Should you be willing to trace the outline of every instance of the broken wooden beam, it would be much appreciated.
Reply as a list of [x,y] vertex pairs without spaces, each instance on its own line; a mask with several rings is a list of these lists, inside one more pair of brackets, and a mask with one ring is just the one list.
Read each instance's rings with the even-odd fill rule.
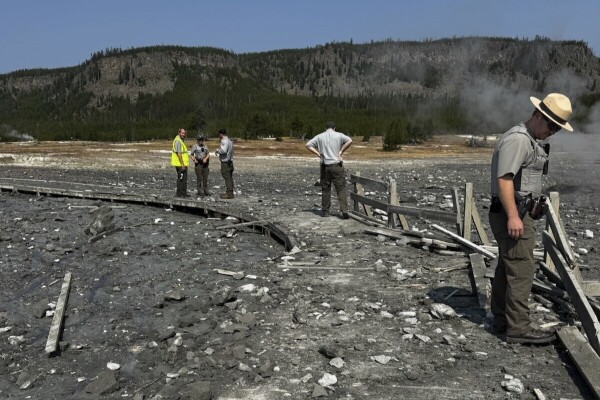
[[[548,207],[552,207],[555,215],[558,220],[560,220],[560,216],[559,211],[560,204],[559,193],[557,192],[550,192],[549,197],[549,202]],[[554,266],[550,257],[548,253],[544,250],[544,261],[548,269],[556,273]],[[549,232],[552,238],[555,239],[551,232],[549,219],[547,216],[546,221],[546,225],[545,230]]]
[[566,261],[568,266],[572,268],[575,263],[573,253],[565,234],[559,219],[555,212],[553,207],[549,206],[547,209],[546,218],[552,232],[552,236],[554,236],[550,238],[556,243],[556,247],[560,250]]
[[468,254],[471,262],[472,282],[473,293],[476,294],[481,308],[487,310],[489,309],[488,303],[489,293],[489,279],[485,278],[486,268],[485,261],[483,255],[477,253]]
[[384,181],[363,177],[360,175],[360,171],[355,174],[350,174],[350,182],[354,184],[358,184],[363,185],[378,191],[387,192],[388,190],[388,184]]
[[467,240],[460,236],[455,234],[436,224],[432,224],[431,226],[436,229],[442,232],[456,240],[456,241],[477,252],[482,254],[487,257],[491,259],[495,259],[496,255],[475,244],[472,242]]
[[600,353],[600,323],[595,313],[588,302],[584,292],[571,269],[563,263],[558,254],[553,240],[547,232],[543,232],[543,243],[554,264],[569,295],[571,303],[574,305],[590,344],[599,355]]
[[463,229],[463,223],[461,215],[460,207],[460,203],[458,195],[458,190],[454,187],[451,192],[452,199],[453,205],[453,209],[456,215],[456,225],[457,233],[461,235],[462,235]]
[[563,299],[568,299],[568,293],[562,289],[552,284],[547,284],[543,282],[536,278],[534,278],[532,285],[532,289],[550,295]]
[[411,231],[395,230],[380,228],[368,228],[363,231],[369,234],[380,235],[399,240],[404,244],[408,244],[420,246],[424,245],[429,247],[433,247],[441,249],[454,249],[459,250],[460,246],[458,244],[441,240],[434,237],[429,238],[422,235],[418,236],[411,233]]
[[57,350],[63,324],[65,311],[71,284],[72,275],[69,271],[65,275],[57,303],[52,323],[50,329],[45,349],[45,352],[49,355],[53,353]]
[[386,226],[386,223],[384,221],[377,219],[373,217],[370,217],[357,211],[351,210],[349,212],[349,216],[353,219],[368,225],[377,226]]
[[247,226],[251,226],[258,225],[262,226],[266,225],[270,223],[269,221],[264,221],[260,220],[262,221],[251,221],[238,223],[219,226],[218,226],[214,229],[228,229]]
[[590,344],[576,327],[572,326],[567,326],[559,330],[557,334],[560,340],[566,348],[575,365],[593,393],[596,399],[600,399],[600,381],[597,376],[600,376],[600,358],[593,349]]
[[[409,229],[409,226],[405,216],[401,214],[394,214],[390,213],[388,216],[388,227],[394,228],[396,224],[396,218],[400,224],[402,229],[407,230]],[[389,194],[388,200],[391,205],[400,205],[397,193],[397,185],[394,179],[390,178],[388,185]]]
[[471,229],[472,215],[473,197],[472,199],[473,193],[473,184],[468,182],[465,185],[465,191],[464,214],[464,219],[462,237],[467,240],[471,242]]
[[475,204],[474,199],[472,199],[472,207],[471,209],[472,219],[481,242],[484,245],[490,245],[489,239],[481,221],[477,208]]

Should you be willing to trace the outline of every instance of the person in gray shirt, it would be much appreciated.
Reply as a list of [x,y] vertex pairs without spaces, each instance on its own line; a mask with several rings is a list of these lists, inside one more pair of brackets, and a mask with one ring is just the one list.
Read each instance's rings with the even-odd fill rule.
[[342,155],[351,145],[353,141],[350,137],[340,132],[336,131],[335,123],[329,121],[326,126],[326,131],[317,135],[306,143],[306,148],[320,158],[322,171],[321,175],[322,201],[322,216],[327,218],[330,214],[331,200],[331,190],[332,182],[335,187],[339,204],[343,219],[349,219],[345,172],[343,166]]
[[547,169],[548,154],[538,141],[547,139],[563,128],[568,131],[574,130],[568,121],[572,114],[571,101],[563,94],[551,93],[541,101],[534,97],[529,98],[535,107],[530,118],[505,132],[497,141],[491,163],[491,202],[489,214],[490,227],[498,244],[498,262],[492,285],[491,308],[494,318],[492,329],[493,333],[505,335],[507,343],[540,344],[550,343],[555,338],[554,333],[534,328],[530,323],[528,301],[532,286],[535,267],[533,255],[535,240],[535,231],[534,218],[541,218],[542,212],[538,215],[526,206],[527,202],[535,203],[536,200],[541,203],[542,177]]
[[233,159],[234,150],[232,142],[227,135],[226,129],[219,129],[220,142],[220,146],[215,152],[216,156],[218,156],[221,163],[221,173],[226,185],[226,193],[220,193],[220,199],[234,199],[234,192],[233,174],[234,170]]

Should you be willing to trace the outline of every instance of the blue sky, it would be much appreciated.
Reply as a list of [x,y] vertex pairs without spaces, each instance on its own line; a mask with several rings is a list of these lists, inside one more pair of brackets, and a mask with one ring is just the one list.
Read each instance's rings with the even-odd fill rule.
[[398,40],[419,40],[458,36],[492,36],[533,38],[538,35],[560,40],[582,40],[588,43],[596,55],[600,55],[600,2],[596,0],[518,0],[491,1],[481,0],[373,0],[365,1],[343,0],[215,0],[209,1],[173,0],[167,1],[147,0],[5,0],[0,9],[0,74],[19,69],[74,66],[88,59],[93,52],[113,47],[127,48],[163,44],[218,47],[239,53],[291,48],[304,48],[335,41],[353,41],[359,43],[389,39]]

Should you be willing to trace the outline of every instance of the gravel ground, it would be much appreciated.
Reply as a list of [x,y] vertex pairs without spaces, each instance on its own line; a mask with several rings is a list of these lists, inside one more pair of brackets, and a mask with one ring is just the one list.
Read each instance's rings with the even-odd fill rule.
[[[139,399],[279,399],[283,398],[426,399],[536,399],[533,389],[540,389],[548,398],[581,399],[593,397],[561,345],[541,346],[510,345],[487,331],[490,322],[472,294],[466,268],[446,272],[442,269],[467,262],[467,253],[441,254],[363,232],[367,226],[355,220],[319,217],[320,188],[315,186],[319,168],[311,158],[237,158],[235,176],[237,196],[231,201],[202,198],[196,202],[231,213],[270,221],[287,233],[299,251],[287,253],[280,243],[249,228],[217,229],[236,220],[206,217],[183,209],[0,192],[0,273],[0,397],[44,399],[132,398]],[[441,209],[447,206],[450,191],[472,181],[480,214],[487,223],[488,158],[455,158],[442,160],[354,161],[346,163],[348,171],[379,179],[395,178],[402,204]],[[155,164],[116,169],[88,161],[66,166],[59,161],[27,168],[11,163],[0,167],[0,185],[55,187],[99,193],[123,193],[167,201],[174,195],[174,172]],[[546,187],[561,193],[561,214],[586,279],[598,279],[599,241],[598,182],[588,179],[598,165],[567,153],[556,155]],[[44,352],[53,310],[66,271],[74,274],[59,353],[50,358]],[[532,296],[532,316],[536,323],[574,324],[573,314]],[[90,244],[86,229],[98,214],[100,205],[120,230]],[[223,181],[214,166],[210,176],[211,192],[218,193]],[[439,319],[433,304],[447,305],[456,313]],[[412,227],[429,231],[432,221],[408,218]],[[215,269],[242,272],[234,277],[217,273]]]

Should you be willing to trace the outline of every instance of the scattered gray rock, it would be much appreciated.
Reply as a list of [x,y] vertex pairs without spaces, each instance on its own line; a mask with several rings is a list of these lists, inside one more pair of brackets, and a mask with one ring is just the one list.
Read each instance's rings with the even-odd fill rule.
[[324,345],[319,347],[318,352],[327,358],[332,359],[337,357],[342,358],[344,357],[344,352],[343,350],[333,346],[328,346]]
[[49,302],[48,298],[44,298],[34,304],[30,306],[31,314],[32,316],[38,319],[44,318],[46,315],[46,311],[50,309]]
[[183,399],[196,400],[213,400],[212,383],[208,381],[198,381],[200,382],[195,382],[187,386],[183,394]]
[[318,383],[323,386],[331,386],[337,383],[337,378],[335,375],[327,373],[324,373],[323,377],[320,379],[319,379]]
[[336,368],[340,369],[344,367],[345,363],[343,359],[339,357],[337,357],[332,359],[331,359],[329,363],[330,365],[335,367]]
[[117,380],[114,372],[109,370],[105,370],[98,375],[95,380],[88,384],[85,389],[85,392],[94,394],[99,395],[111,393],[115,391],[120,388],[119,382]]
[[228,302],[236,300],[231,287],[225,285],[224,287],[217,289],[211,293],[210,298],[213,305],[221,306]]
[[511,376],[506,380],[501,382],[501,385],[506,391],[519,394],[522,394],[524,390],[524,386],[522,382],[517,378],[515,378]]
[[97,235],[101,233],[115,228],[114,217],[114,212],[108,205],[103,205],[91,212],[92,219],[90,223],[84,228],[84,232],[89,235]]
[[175,301],[177,302],[185,300],[185,296],[180,289],[175,289],[170,291],[165,294],[164,299],[167,301]]
[[315,384],[311,396],[313,398],[323,397],[327,397],[329,395],[326,389],[322,386],[318,384]]

